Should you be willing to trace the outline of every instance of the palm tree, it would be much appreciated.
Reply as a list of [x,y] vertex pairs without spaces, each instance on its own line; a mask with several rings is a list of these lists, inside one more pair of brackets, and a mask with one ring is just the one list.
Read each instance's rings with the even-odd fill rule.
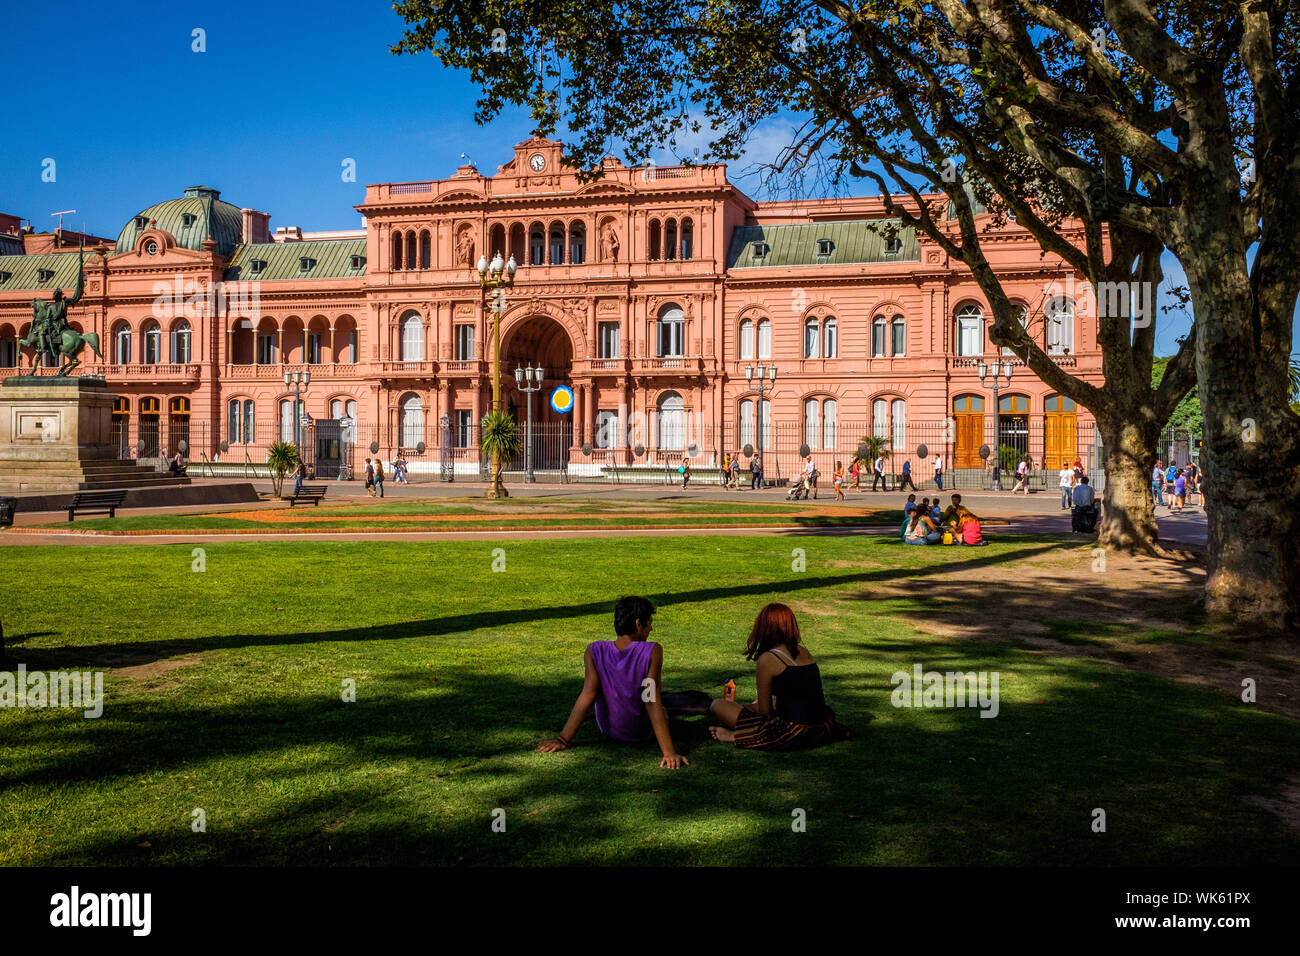
[[860,449],[866,451],[866,464],[871,465],[877,457],[888,456],[890,453],[889,440],[886,436],[870,435],[865,435],[860,438]]
[[498,410],[487,413],[481,421],[481,453],[491,456],[491,482],[485,496],[491,498],[504,498],[510,496],[502,480],[502,460],[518,455],[521,445],[521,441],[517,424],[512,416],[503,411]]
[[284,478],[299,464],[299,455],[297,449],[292,443],[284,442],[274,442],[269,449],[267,459],[267,465],[273,481],[273,495],[278,498],[281,494]]

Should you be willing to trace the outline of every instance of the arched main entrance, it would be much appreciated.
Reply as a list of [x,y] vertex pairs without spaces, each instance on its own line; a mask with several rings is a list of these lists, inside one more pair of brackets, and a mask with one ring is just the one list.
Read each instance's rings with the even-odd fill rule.
[[[544,315],[534,315],[504,331],[501,349],[502,401],[504,409],[514,417],[523,433],[527,420],[528,396],[519,391],[514,373],[516,368],[540,366],[544,371],[542,389],[532,396],[533,443],[533,470],[563,470],[567,465],[573,438],[573,410],[560,415],[551,409],[549,397],[555,387],[562,384],[572,387],[571,376],[574,348],[568,332],[559,321]],[[522,452],[517,460],[506,464],[507,470],[523,470],[526,458]]]

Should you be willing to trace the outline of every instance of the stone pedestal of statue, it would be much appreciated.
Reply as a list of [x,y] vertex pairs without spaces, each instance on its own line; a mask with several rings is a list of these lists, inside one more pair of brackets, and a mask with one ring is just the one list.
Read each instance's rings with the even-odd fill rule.
[[189,479],[177,479],[147,463],[121,459],[112,439],[111,424],[114,394],[100,377],[13,376],[0,381],[0,493],[31,491],[68,491],[124,488],[168,484],[187,484]]

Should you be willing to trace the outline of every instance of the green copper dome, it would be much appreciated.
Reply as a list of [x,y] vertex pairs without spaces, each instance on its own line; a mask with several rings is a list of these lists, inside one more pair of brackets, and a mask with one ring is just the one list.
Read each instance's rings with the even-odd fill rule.
[[220,199],[218,190],[204,186],[194,186],[185,190],[183,197],[164,201],[148,207],[129,220],[120,233],[115,246],[115,253],[131,251],[138,237],[150,228],[150,220],[154,221],[155,227],[171,232],[179,246],[201,251],[201,244],[210,235],[216,243],[216,252],[225,256],[231,256],[241,240],[242,216],[239,208]]

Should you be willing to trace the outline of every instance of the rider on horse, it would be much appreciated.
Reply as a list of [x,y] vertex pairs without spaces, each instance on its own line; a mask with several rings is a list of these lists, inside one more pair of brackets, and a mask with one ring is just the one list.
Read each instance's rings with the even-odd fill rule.
[[51,365],[58,362],[62,347],[63,333],[70,327],[66,317],[68,308],[77,304],[84,292],[84,269],[79,269],[76,289],[71,299],[65,299],[61,288],[56,288],[53,293],[53,301],[48,303],[38,299],[33,300],[34,316],[30,336],[34,341],[37,354],[48,354]]

